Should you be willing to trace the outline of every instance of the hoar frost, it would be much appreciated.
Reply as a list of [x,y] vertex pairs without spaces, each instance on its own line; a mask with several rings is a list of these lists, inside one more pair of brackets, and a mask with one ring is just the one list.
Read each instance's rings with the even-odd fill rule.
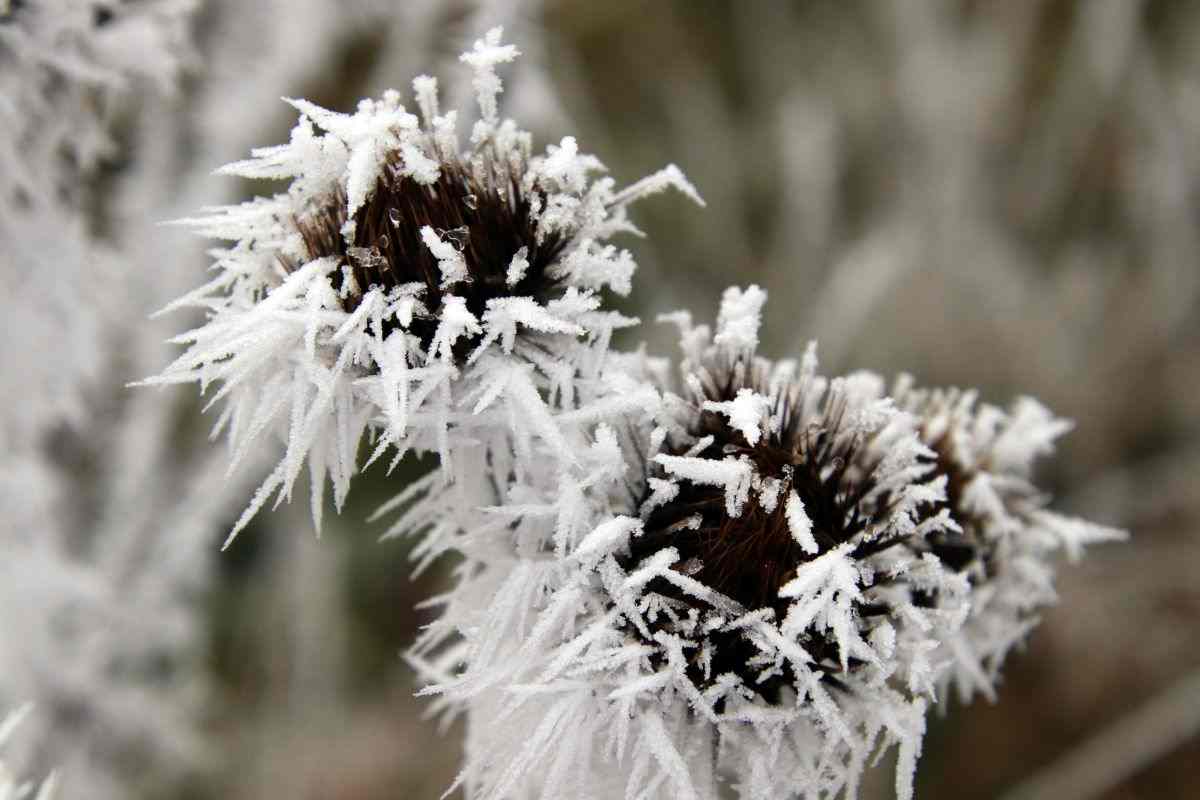
[[956,533],[957,525],[943,509],[945,479],[935,473],[932,454],[916,437],[916,419],[873,391],[878,383],[859,378],[828,380],[818,375],[812,348],[800,364],[768,361],[754,356],[762,291],[727,292],[716,334],[676,316],[683,333],[682,394],[671,381],[653,379],[663,398],[652,414],[621,424],[632,444],[606,486],[524,485],[522,497],[541,496],[546,506],[513,506],[514,536],[528,552],[553,546],[565,553],[558,561],[518,560],[466,635],[467,647],[437,661],[425,658],[426,638],[418,665],[438,681],[434,691],[496,716],[483,724],[501,727],[503,718],[572,701],[580,732],[546,737],[532,758],[580,766],[584,751],[603,754],[589,778],[513,777],[499,765],[526,757],[501,740],[480,741],[481,758],[466,773],[481,797],[568,792],[569,780],[593,786],[611,769],[627,777],[626,796],[636,796],[648,780],[666,796],[715,797],[717,774],[731,775],[747,797],[851,792],[876,747],[898,745],[905,782],[919,749],[924,707],[935,695],[935,650],[965,617],[967,580],[927,555],[929,536]]
[[358,444],[369,433],[377,459],[389,450],[437,452],[442,468],[411,484],[377,512],[391,521],[384,537],[412,536],[419,570],[446,554],[455,556],[451,588],[429,604],[440,612],[407,655],[439,713],[468,716],[464,765],[453,787],[482,800],[534,797],[716,798],[724,782],[744,798],[855,797],[864,772],[880,753],[896,750],[896,796],[910,798],[928,710],[948,685],[992,697],[1003,657],[1033,629],[1036,610],[1052,600],[1053,555],[1120,534],[1050,513],[1030,481],[1030,466],[1067,427],[1030,399],[1003,413],[960,392],[918,389],[903,379],[890,392],[874,373],[822,377],[812,345],[797,362],[757,355],[765,292],[754,286],[725,291],[714,329],[681,311],[664,317],[681,331],[678,378],[666,360],[610,348],[612,331],[637,323],[603,307],[603,292],[629,293],[636,264],[608,238],[634,229],[625,216],[629,202],[671,186],[698,201],[700,197],[673,165],[620,191],[572,136],[535,154],[530,135],[499,115],[500,68],[519,54],[496,29],[467,52],[479,113],[466,146],[458,139],[456,111],[442,111],[434,78],[414,80],[415,114],[391,91],[345,115],[295,99],[301,117],[288,144],[260,149],[225,173],[291,182],[288,191],[184,222],[230,244],[216,253],[216,278],[174,305],[204,308],[206,323],[178,339],[188,350],[152,383],[215,383],[236,461],[266,435],[281,434],[286,450],[234,532],[273,494],[284,500],[307,466],[318,523],[327,472],[340,505],[355,471]]

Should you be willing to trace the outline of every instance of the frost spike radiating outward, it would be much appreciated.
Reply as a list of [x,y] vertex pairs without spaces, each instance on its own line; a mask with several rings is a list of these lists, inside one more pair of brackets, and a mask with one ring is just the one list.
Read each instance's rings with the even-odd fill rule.
[[632,200],[672,186],[699,203],[697,192],[673,165],[618,192],[596,157],[580,153],[573,136],[535,156],[530,135],[499,115],[500,67],[520,54],[496,28],[461,58],[472,68],[479,114],[465,151],[456,135],[457,112],[440,110],[436,80],[423,75],[412,83],[420,115],[407,112],[395,90],[359,103],[353,114],[329,111],[304,100],[287,100],[301,115],[288,144],[254,149],[251,158],[223,167],[221,174],[291,182],[285,193],[215,209],[179,223],[231,243],[215,252],[217,278],[171,306],[203,308],[205,324],[176,339],[187,350],[150,383],[198,382],[228,404],[218,426],[229,433],[235,463],[265,436],[280,435],[286,452],[235,526],[231,539],[274,494],[277,502],[288,498],[306,463],[313,482],[313,516],[318,526],[325,476],[330,476],[339,509],[356,470],[358,443],[368,431],[376,444],[372,460],[389,448],[438,452],[446,478],[453,477],[460,447],[502,430],[497,447],[526,448],[536,440],[558,444],[550,459],[574,462],[569,438],[548,402],[569,413],[604,391],[598,380],[612,330],[636,322],[602,308],[602,291],[629,292],[634,263],[630,253],[603,242],[615,233],[636,231],[625,215]]

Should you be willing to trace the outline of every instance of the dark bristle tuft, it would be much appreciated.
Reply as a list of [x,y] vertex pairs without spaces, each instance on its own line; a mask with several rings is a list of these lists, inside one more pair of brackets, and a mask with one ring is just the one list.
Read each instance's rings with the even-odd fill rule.
[[[681,482],[677,498],[649,514],[643,534],[633,540],[623,566],[630,568],[664,547],[675,547],[692,578],[736,600],[749,610],[771,608],[778,622],[786,616],[789,604],[777,594],[803,564],[854,538],[889,513],[892,499],[888,493],[875,491],[878,463],[870,460],[858,440],[838,436],[846,411],[836,400],[815,418],[804,418],[805,399],[799,389],[776,393],[772,416],[781,423],[753,446],[719,412],[699,411],[689,433],[693,438],[714,437],[705,455],[750,459],[758,475],[782,482],[776,505],[768,511],[754,492],[737,518],[726,514],[724,488]],[[752,663],[758,649],[738,631],[712,633],[710,676],[733,672],[772,703],[795,678],[789,666],[761,682]],[[765,377],[737,362],[710,380],[705,399],[720,402],[732,400],[740,389],[749,388],[769,396]],[[786,516],[787,496],[793,490],[804,504],[820,553],[806,553],[792,535]],[[836,644],[830,639],[814,634],[799,644],[817,660],[834,685],[842,669]],[[697,601],[667,581],[658,579],[648,588],[685,607]],[[705,685],[698,658],[690,670],[697,685]],[[872,543],[872,553],[899,543],[893,540]],[[690,530],[684,521],[699,515],[700,527]],[[668,451],[679,456],[688,448],[682,446]],[[848,668],[860,666],[852,659]]]
[[[422,239],[421,228],[428,226],[460,248],[470,279],[451,288],[477,317],[485,311],[488,300],[510,296],[530,296],[544,301],[559,284],[551,268],[570,240],[553,232],[539,240],[531,213],[534,203],[546,199],[536,189],[528,193],[522,185],[523,165],[518,169],[492,169],[486,180],[480,180],[456,160],[442,164],[439,179],[427,186],[401,174],[399,156],[392,156],[368,201],[356,212],[354,241],[348,244],[341,232],[347,220],[347,198],[339,189],[324,206],[295,220],[309,259],[336,257],[341,267],[349,267],[360,293],[375,285],[387,289],[416,282],[424,287],[423,300],[432,316],[414,319],[409,329],[428,345],[435,333],[442,294],[440,265]],[[524,246],[529,264],[523,278],[513,288],[506,285],[507,271],[513,257]],[[342,303],[348,312],[356,308],[362,295],[349,291]],[[333,286],[340,291],[344,279],[340,270],[332,275]],[[459,348],[470,344],[460,339]],[[295,264],[283,264],[290,271]]]

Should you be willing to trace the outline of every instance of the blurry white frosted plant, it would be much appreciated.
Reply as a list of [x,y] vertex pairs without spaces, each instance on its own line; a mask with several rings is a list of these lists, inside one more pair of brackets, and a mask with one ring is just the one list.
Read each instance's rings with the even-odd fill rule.
[[[129,322],[145,311],[134,301],[156,278],[138,274],[132,290],[122,271],[129,264],[105,223],[129,214],[127,198],[107,184],[100,203],[101,174],[116,158],[137,157],[118,146],[173,88],[191,53],[190,0],[152,0],[135,3],[48,0],[4,3],[0,15],[0,291],[8,344],[0,355],[0,509],[0,707],[31,700],[37,710],[22,725],[23,750],[12,746],[5,756],[21,774],[40,774],[49,763],[60,769],[62,794],[99,800],[127,797],[142,786],[163,784],[196,769],[204,754],[196,729],[202,628],[194,592],[204,579],[205,552],[214,517],[227,513],[210,459],[182,452],[172,434],[174,406],[140,400],[123,390],[128,370],[149,350],[144,339],[125,340]],[[158,185],[143,183],[129,192],[142,200]]]
[[1007,416],[947,393],[921,393],[902,383],[889,398],[880,377],[865,372],[831,380],[818,375],[814,346],[796,363],[757,356],[763,290],[727,290],[714,329],[671,314],[681,333],[680,381],[666,362],[610,349],[612,330],[637,323],[603,308],[602,291],[629,292],[635,264],[629,253],[604,243],[611,234],[634,230],[624,215],[628,202],[669,185],[700,199],[674,166],[619,191],[570,136],[536,156],[528,134],[499,116],[497,67],[518,55],[493,29],[462,58],[474,69],[479,116],[466,147],[458,140],[456,112],[442,112],[433,78],[413,81],[419,116],[406,111],[393,91],[345,115],[291,100],[302,116],[287,145],[260,149],[223,171],[245,177],[291,180],[287,192],[210,212],[186,224],[232,243],[216,252],[216,278],[174,304],[204,309],[205,323],[177,339],[187,351],[150,383],[212,383],[237,461],[271,435],[285,441],[284,455],[235,527],[235,534],[273,494],[284,501],[307,464],[318,525],[327,473],[339,508],[351,482],[363,438],[373,443],[372,461],[394,450],[437,453],[443,467],[404,490],[379,513],[401,512],[386,535],[417,535],[421,565],[448,551],[458,556],[454,587],[434,603],[441,611],[409,655],[445,711],[468,716],[466,760],[457,782],[471,798],[579,797],[716,798],[725,780],[744,798],[853,797],[873,757],[897,749],[896,795],[911,798],[927,708],[948,680],[988,694],[1004,654],[1030,630],[1035,608],[1052,599],[1049,560],[1056,549],[1113,537],[1115,532],[1052,516],[1028,482],[1029,465],[1064,427],[1029,401]]
[[[195,3],[185,0],[164,0],[122,5],[88,0],[44,0],[39,2],[9,1],[0,5],[0,232],[1,306],[6,316],[5,331],[13,338],[0,353],[0,401],[6,409],[0,444],[23,445],[66,416],[76,419],[82,415],[81,390],[100,372],[103,316],[110,311],[112,264],[92,235],[86,216],[92,177],[118,149],[111,131],[135,85],[152,84],[164,91],[171,88],[190,49],[189,17]],[[78,302],[82,292],[90,302]]]

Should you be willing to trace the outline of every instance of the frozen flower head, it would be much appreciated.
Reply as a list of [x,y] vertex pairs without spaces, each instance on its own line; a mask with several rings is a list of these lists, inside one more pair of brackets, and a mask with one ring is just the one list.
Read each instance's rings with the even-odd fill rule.
[[[433,343],[439,321],[438,311],[448,302],[459,302],[477,321],[489,310],[489,301],[525,296],[542,305],[563,293],[566,275],[557,267],[571,238],[562,231],[540,228],[533,212],[544,204],[546,195],[529,167],[528,147],[514,141],[511,147],[494,144],[468,163],[457,152],[437,155],[439,162],[425,182],[396,151],[390,154],[372,192],[349,220],[349,202],[340,187],[311,212],[297,217],[296,224],[304,244],[303,263],[331,257],[339,268],[329,277],[347,311],[358,309],[366,289],[377,287],[391,291],[403,287],[419,298],[422,306],[403,327],[395,317],[383,321],[387,329],[406,328],[427,348]],[[477,325],[453,344],[460,359],[483,334]],[[437,143],[431,138],[426,143],[436,151]],[[286,267],[294,270],[298,263],[288,261]]]
[[915,388],[906,376],[892,389],[897,403],[918,418],[918,434],[934,455],[937,472],[945,477],[946,493],[944,504],[961,527],[961,533],[950,538],[940,533],[928,538],[926,547],[943,563],[970,580],[970,613],[964,625],[952,638],[948,649],[954,665],[945,675],[964,703],[978,693],[994,701],[999,673],[1007,654],[1022,643],[1038,621],[1037,612],[1055,601],[1054,562],[1060,552],[1075,562],[1086,544],[1124,539],[1124,532],[1047,511],[1048,496],[1032,483],[1035,460],[1053,451],[1055,441],[1073,426],[1030,397],[1022,397],[1007,410],[978,402],[974,391]]
[[184,221],[204,233],[233,243],[216,253],[217,278],[175,305],[200,305],[210,317],[203,326],[178,339],[190,348],[155,381],[218,383],[230,402],[225,418],[240,453],[264,431],[279,430],[288,440],[288,453],[248,509],[251,514],[273,490],[287,496],[306,458],[318,493],[328,469],[339,504],[347,489],[358,441],[368,427],[378,434],[374,458],[390,446],[438,451],[449,475],[456,432],[516,420],[513,436],[527,436],[522,426],[556,436],[540,395],[574,401],[578,374],[597,364],[613,329],[634,322],[602,307],[602,291],[629,292],[635,264],[629,252],[604,242],[616,232],[637,232],[625,215],[629,202],[671,186],[700,201],[674,165],[617,192],[597,158],[581,153],[571,136],[535,155],[529,134],[499,115],[499,67],[519,55],[496,28],[461,57],[473,70],[479,114],[467,142],[459,141],[456,112],[441,110],[435,79],[423,76],[413,81],[416,114],[405,108],[397,91],[360,102],[354,114],[335,113],[302,100],[288,100],[302,114],[287,144],[254,150],[251,158],[221,169],[226,175],[289,181],[288,191]]
[[[601,785],[606,768],[626,777],[624,797],[717,797],[721,780],[731,781],[742,797],[851,796],[871,756],[891,746],[899,747],[898,794],[907,798],[922,736],[926,703],[934,696],[941,643],[962,621],[967,581],[929,553],[926,538],[955,535],[957,526],[945,507],[945,479],[935,474],[932,453],[916,438],[915,419],[880,396],[880,379],[864,374],[830,381],[818,375],[812,347],[800,363],[768,361],[755,355],[763,291],[752,287],[726,292],[715,331],[675,314],[682,331],[682,390],[667,395],[640,445],[623,448],[632,470],[610,470],[613,492],[595,480],[583,491],[561,486],[539,503],[529,496],[497,513],[517,520],[510,532],[569,542],[558,557],[522,560],[455,625],[467,641],[439,662],[417,662],[449,701],[462,700],[478,718],[465,772],[481,786],[480,797],[536,795],[573,797],[571,785]],[[538,735],[505,742],[483,731],[505,729],[504,717],[525,714],[543,720]],[[557,766],[543,774],[521,773],[536,758]],[[568,707],[571,716],[559,733],[552,728]],[[510,700],[492,699],[496,688],[507,688]],[[632,486],[624,482],[630,472],[644,476]]]
[[[670,432],[650,471],[641,514],[645,527],[618,561],[629,569],[669,552],[675,572],[688,578],[687,583],[658,579],[646,587],[661,598],[668,613],[657,614],[646,630],[684,636],[693,642],[686,669],[701,690],[733,673],[748,691],[773,704],[814,673],[836,691],[862,669],[893,671],[895,639],[903,608],[929,577],[902,563],[931,535],[954,541],[958,525],[936,505],[944,498],[945,480],[934,476],[927,451],[912,432],[912,419],[879,395],[877,377],[863,374],[829,381],[816,374],[815,347],[811,346],[801,362],[774,363],[755,356],[759,311],[766,294],[753,287],[726,292],[716,335],[684,323],[684,391],[672,414]],[[729,606],[754,615],[752,625],[728,625]],[[927,689],[924,663],[912,675],[914,690]]]
[[[650,668],[672,676],[668,687],[698,720],[714,721],[727,768],[744,780],[764,767],[763,756],[747,738],[747,719],[772,720],[756,733],[824,739],[823,750],[833,785],[852,784],[877,735],[902,745],[901,794],[908,794],[907,781],[918,746],[923,697],[932,697],[937,673],[933,656],[944,634],[960,624],[965,582],[928,553],[927,539],[954,540],[959,528],[944,505],[947,480],[934,472],[932,453],[916,438],[914,418],[880,395],[880,378],[865,373],[830,381],[818,375],[813,346],[800,362],[771,362],[756,355],[759,318],[766,293],[752,287],[726,291],[715,332],[677,315],[682,332],[683,392],[667,400],[668,415],[656,437],[659,451],[648,466],[639,527],[613,555],[612,565],[624,576],[610,602],[622,613],[624,632],[648,648]],[[812,755],[795,754],[802,762],[774,763],[770,771],[793,777]]]
[[[502,86],[495,68],[520,54],[514,46],[501,44],[498,27],[461,58],[473,67],[480,115],[465,149],[456,132],[457,112],[441,113],[436,79],[423,75],[412,82],[419,114],[407,111],[395,90],[376,100],[362,100],[353,115],[330,112],[300,99],[288,101],[303,114],[288,145],[258,149],[250,160],[229,165],[220,171],[245,177],[291,180],[288,194],[253,204],[255,215],[244,216],[245,207],[224,210],[211,220],[249,251],[247,261],[292,275],[313,264],[346,313],[382,303],[374,315],[385,339],[392,330],[402,330],[425,355],[461,364],[498,339],[508,353],[519,329],[576,337],[604,324],[595,314],[602,289],[628,294],[635,265],[629,252],[600,244],[615,232],[636,232],[624,215],[629,201],[672,185],[699,201],[693,189],[673,166],[618,193],[596,157],[580,153],[572,136],[534,156],[530,135],[510,120],[499,120],[497,98]],[[224,220],[235,215],[245,222],[242,231],[225,227]]]

